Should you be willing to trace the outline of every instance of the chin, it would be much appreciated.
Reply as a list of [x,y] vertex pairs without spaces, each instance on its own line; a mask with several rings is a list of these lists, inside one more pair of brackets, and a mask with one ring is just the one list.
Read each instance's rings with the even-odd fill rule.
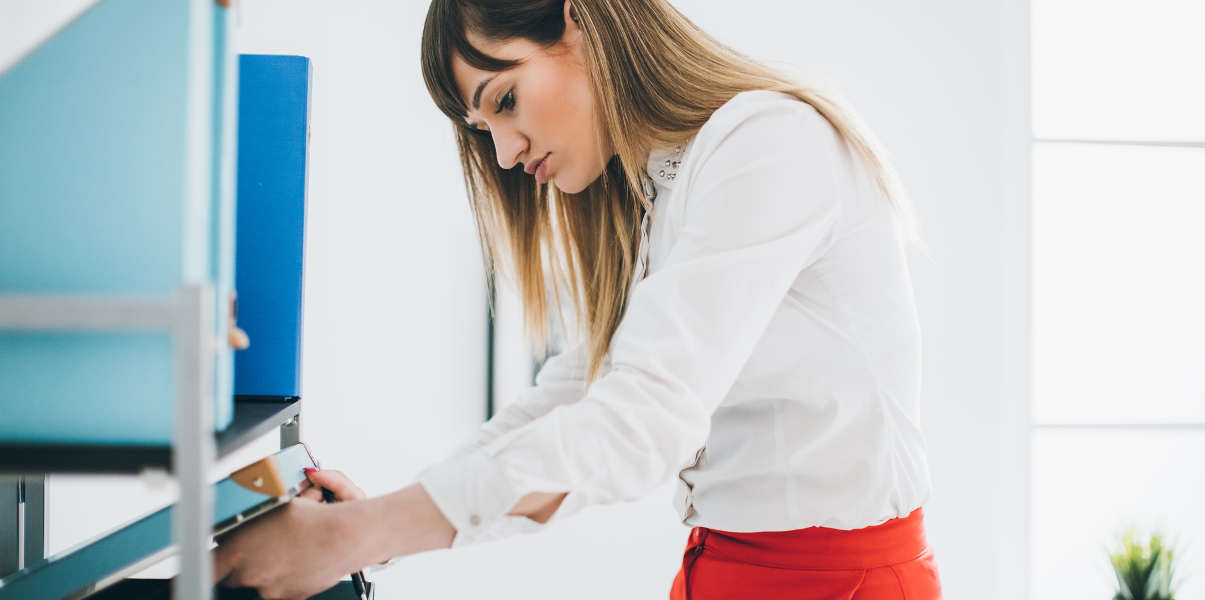
[[553,178],[551,182],[554,185],[563,193],[570,194],[576,194],[585,190],[589,185],[590,181],[580,181],[568,180],[564,178]]
[[595,172],[592,176],[579,174],[574,175],[564,174],[560,176],[555,175],[550,179],[550,184],[555,185],[562,193],[571,194],[576,194],[581,192],[588,188],[594,182],[603,176],[604,169],[600,168],[596,174]]

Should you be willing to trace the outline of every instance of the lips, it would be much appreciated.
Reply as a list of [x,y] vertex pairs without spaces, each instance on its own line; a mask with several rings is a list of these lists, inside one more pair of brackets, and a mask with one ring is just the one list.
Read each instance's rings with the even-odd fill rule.
[[541,164],[545,161],[547,157],[550,153],[547,153],[537,161],[527,164],[524,169],[527,174],[534,174]]

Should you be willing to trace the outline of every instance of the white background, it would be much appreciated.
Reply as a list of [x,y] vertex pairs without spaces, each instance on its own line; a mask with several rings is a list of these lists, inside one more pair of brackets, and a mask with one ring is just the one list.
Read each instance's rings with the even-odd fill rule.
[[[912,264],[924,343],[923,416],[936,492],[925,511],[947,598],[1010,599],[1026,597],[1028,568],[1028,228],[1029,154],[1026,14],[1013,0],[733,2],[725,0],[679,0],[676,5],[705,29],[749,55],[788,62],[838,84],[892,151],[917,206],[934,261],[915,255]],[[308,55],[314,62],[304,343],[304,437],[328,467],[344,469],[372,495],[410,483],[418,471],[472,433],[484,417],[485,298],[479,254],[448,124],[429,99],[419,73],[419,35],[427,3],[383,0],[334,3],[311,0],[242,0],[236,37],[239,51]],[[381,598],[665,598],[688,534],[671,508],[669,485],[641,503],[591,508],[548,532],[462,550],[414,556],[378,576]],[[170,496],[170,485],[148,495],[144,482],[115,478],[51,477],[48,550],[56,551],[131,517]],[[0,69],[89,1],[0,1]],[[220,473],[273,449],[272,435],[217,468]]]

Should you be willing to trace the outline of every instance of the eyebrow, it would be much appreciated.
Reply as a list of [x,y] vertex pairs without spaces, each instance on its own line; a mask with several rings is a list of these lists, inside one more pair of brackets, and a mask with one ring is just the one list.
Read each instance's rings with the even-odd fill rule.
[[472,105],[475,110],[480,110],[480,98],[484,89],[496,76],[492,76],[479,83],[474,93],[472,101]]

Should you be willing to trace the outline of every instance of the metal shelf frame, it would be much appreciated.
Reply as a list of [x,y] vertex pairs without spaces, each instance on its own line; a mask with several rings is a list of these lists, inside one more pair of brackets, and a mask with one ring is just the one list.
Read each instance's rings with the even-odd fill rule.
[[[184,285],[174,297],[96,297],[49,295],[0,295],[0,330],[49,331],[168,331],[172,337],[176,356],[176,397],[174,433],[169,463],[179,482],[178,518],[173,524],[173,535],[179,550],[181,568],[172,596],[184,600],[210,600],[212,589],[212,565],[208,555],[213,498],[206,474],[215,460],[212,377],[215,354],[226,342],[214,333],[215,289],[210,283]],[[45,514],[44,479],[38,476],[0,485],[0,518],[11,512],[17,520],[15,540],[0,539],[0,572],[41,558],[44,550]],[[289,437],[297,437],[297,414],[285,425],[292,427]],[[0,524],[0,534],[10,528]],[[282,443],[287,434],[282,426]],[[15,510],[7,511],[10,502]]]
[[[172,448],[168,445],[154,446],[36,443],[0,443],[0,472],[8,475],[19,474],[36,477],[46,473],[135,474],[150,470],[171,471]],[[229,427],[215,435],[217,460],[270,432],[273,428],[282,427],[282,448],[300,441],[297,435],[289,436],[289,431],[296,431],[302,401],[255,401],[235,396],[234,420]]]

